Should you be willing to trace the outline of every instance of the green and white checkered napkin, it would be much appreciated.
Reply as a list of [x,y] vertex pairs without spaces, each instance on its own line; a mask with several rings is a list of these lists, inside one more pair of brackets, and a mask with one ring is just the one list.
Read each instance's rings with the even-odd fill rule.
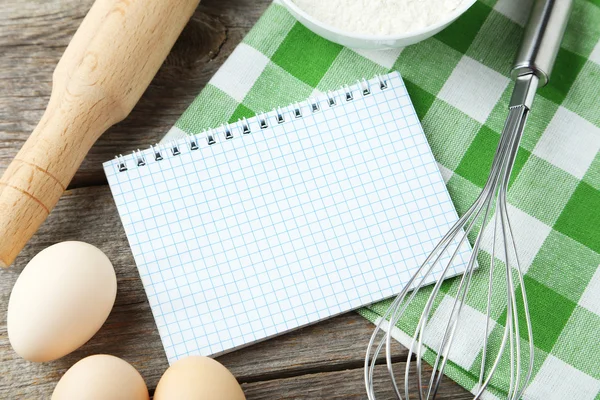
[[[351,50],[330,42],[312,33],[295,20],[281,5],[273,4],[177,122],[167,137],[199,132],[208,128],[307,98],[316,91],[334,89],[362,78],[397,70],[402,75],[458,212],[463,213],[483,188],[506,115],[512,86],[509,70],[519,44],[531,0],[480,0],[464,16],[433,38],[401,50],[377,51]],[[576,0],[570,22],[556,61],[550,85],[539,90],[525,131],[509,191],[509,209],[520,255],[531,312],[536,355],[533,379],[524,397],[528,399],[600,399],[600,18],[600,0]],[[457,337],[460,354],[454,354],[445,373],[467,389],[473,390],[477,380],[481,348],[468,343],[474,335],[464,334]],[[487,267],[481,264],[472,284],[472,292],[463,311],[473,330],[482,330],[485,322]],[[493,380],[488,394],[489,398],[503,397],[508,389],[508,368],[505,362]],[[385,301],[359,311],[372,322],[382,316],[390,302]],[[416,316],[400,323],[395,336],[401,340],[414,329]],[[497,340],[505,320],[501,313],[493,314],[491,341]],[[457,281],[444,285],[446,296],[451,297]]]

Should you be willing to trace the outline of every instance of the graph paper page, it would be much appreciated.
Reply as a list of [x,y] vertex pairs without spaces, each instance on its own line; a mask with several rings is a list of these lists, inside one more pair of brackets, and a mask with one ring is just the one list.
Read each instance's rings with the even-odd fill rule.
[[[103,164],[170,363],[189,354],[216,355],[397,294],[442,236],[458,218],[400,75],[393,73],[382,78],[388,86],[382,90],[378,78],[326,95],[157,148],[153,148]],[[465,268],[469,250],[463,250],[449,275],[460,273]],[[216,142],[208,145],[208,135]],[[128,169],[119,172],[121,163]]]

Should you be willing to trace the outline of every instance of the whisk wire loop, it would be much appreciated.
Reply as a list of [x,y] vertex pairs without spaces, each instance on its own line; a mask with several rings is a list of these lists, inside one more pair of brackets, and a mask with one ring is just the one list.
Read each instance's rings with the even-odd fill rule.
[[[471,206],[440,241],[419,267],[379,321],[368,344],[364,373],[367,395],[370,400],[375,400],[374,382],[375,368],[380,353],[384,348],[387,370],[393,391],[398,399],[410,400],[409,379],[414,368],[418,387],[416,393],[419,400],[436,398],[454,343],[460,332],[461,317],[468,297],[483,241],[491,230],[491,245],[489,263],[489,281],[487,286],[486,317],[479,370],[478,384],[474,392],[475,399],[479,399],[489,385],[494,374],[499,368],[507,347],[510,367],[510,379],[507,391],[507,398],[513,400],[521,397],[531,377],[533,366],[533,347],[531,325],[522,274],[518,260],[515,241],[509,219],[506,194],[525,121],[529,110],[523,106],[511,107],[490,170],[490,175],[481,192]],[[410,343],[404,375],[404,390],[401,390],[395,375],[392,357],[392,329],[405,314],[426,282],[434,274],[437,281],[432,287],[418,320]],[[449,273],[451,267],[466,246],[471,233],[475,234],[472,250],[462,276],[455,285],[454,298],[443,317],[445,326],[442,326],[439,344],[432,345],[427,336],[433,320],[439,297],[446,298],[446,294],[441,291],[443,280]],[[498,265],[497,257],[504,258],[506,279],[506,319],[501,341],[495,352],[495,358],[490,353],[491,317],[493,309],[494,280]],[[429,378],[425,384],[422,360],[428,347],[436,352]],[[523,354],[519,311],[523,311],[527,332],[528,350]],[[524,372],[523,365],[525,355],[530,359]],[[521,291],[522,305],[517,300],[517,289]],[[384,337],[377,341],[381,331],[386,331]],[[411,365],[414,354],[416,366]]]

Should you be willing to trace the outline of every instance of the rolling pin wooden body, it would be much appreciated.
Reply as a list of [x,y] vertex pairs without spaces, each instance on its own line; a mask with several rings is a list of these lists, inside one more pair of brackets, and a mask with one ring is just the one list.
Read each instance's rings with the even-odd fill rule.
[[46,218],[64,191],[89,150],[102,133],[128,115],[151,81],[198,4],[200,0],[96,0],[74,36],[54,71],[52,93],[47,107],[39,123],[0,180],[0,266],[8,267]]

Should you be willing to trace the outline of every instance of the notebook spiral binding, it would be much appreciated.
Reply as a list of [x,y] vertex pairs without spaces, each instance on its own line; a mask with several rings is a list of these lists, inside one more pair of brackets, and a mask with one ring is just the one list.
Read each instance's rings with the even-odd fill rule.
[[[192,151],[199,149],[199,140],[203,134],[208,145],[218,143],[215,134],[216,130],[211,129],[208,134],[206,130],[201,133],[190,135],[185,138],[174,140],[165,145],[151,145],[149,150],[153,156],[154,161],[161,161],[167,156],[177,156],[181,154],[180,148],[185,145]],[[372,89],[369,81],[364,78],[355,83],[352,87],[345,85],[336,92],[327,91],[324,96],[325,104],[329,107],[335,107],[340,102],[339,95],[343,101],[349,102],[355,100],[354,92],[357,91],[363,97],[371,94]],[[322,107],[319,101],[312,96],[304,101],[291,104],[291,116],[296,119],[303,118],[302,103],[306,104],[308,109],[313,113],[319,112]],[[132,152],[132,159],[135,167],[141,167],[147,165],[146,153],[138,149]],[[260,129],[265,129],[269,127],[269,117],[267,112],[261,112],[254,116]],[[130,169],[124,155],[115,156],[116,167],[120,173]],[[242,135],[251,134],[251,127],[248,118],[244,117],[237,122]],[[234,136],[234,128],[228,122],[220,126],[225,140],[231,140]],[[286,122],[285,112],[278,106],[271,111],[277,124],[281,124]],[[377,83],[380,90],[388,89],[388,83],[384,76],[376,75],[373,80],[377,79]]]

